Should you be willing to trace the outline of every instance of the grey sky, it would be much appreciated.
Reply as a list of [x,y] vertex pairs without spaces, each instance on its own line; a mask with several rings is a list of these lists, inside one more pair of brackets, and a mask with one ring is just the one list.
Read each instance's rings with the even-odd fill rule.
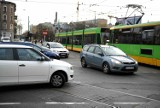
[[[145,14],[142,20],[142,22],[153,21],[157,21],[160,19],[160,15],[159,0],[27,0],[27,3],[26,0],[7,0],[5,1],[10,1],[16,3],[17,7],[16,13],[18,17],[19,23],[21,23],[22,24],[24,29],[22,30],[27,30],[28,20],[28,15],[30,20],[30,24],[36,24],[45,22],[49,22],[53,23],[55,18],[55,12],[58,12],[58,20],[62,22],[66,22],[86,20],[97,18],[104,18],[109,20],[108,15],[111,15],[117,17],[123,17],[128,16],[135,10],[132,8],[129,9],[127,14],[126,15],[127,10],[126,5],[131,4],[135,4],[142,5],[142,9]],[[142,14],[136,11],[132,15],[140,15]],[[77,14],[77,9],[78,3],[79,1],[79,14]],[[115,24],[115,20],[114,17],[111,21],[111,23]]]

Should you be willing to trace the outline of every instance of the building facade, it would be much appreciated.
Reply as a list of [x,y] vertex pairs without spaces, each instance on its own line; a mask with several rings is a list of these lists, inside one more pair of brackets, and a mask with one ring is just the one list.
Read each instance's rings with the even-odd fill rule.
[[14,32],[15,22],[15,18],[16,4],[14,3],[3,0],[0,0],[0,38],[3,37],[10,37],[12,41],[14,38]]

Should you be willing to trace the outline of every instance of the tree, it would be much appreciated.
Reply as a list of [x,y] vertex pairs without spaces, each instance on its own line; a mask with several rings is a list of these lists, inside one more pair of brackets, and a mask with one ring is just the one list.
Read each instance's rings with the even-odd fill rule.
[[36,38],[40,40],[44,40],[44,38],[43,31],[46,30],[47,30],[48,34],[47,32],[47,35],[45,35],[45,41],[53,41],[54,39],[55,34],[54,36],[55,32],[55,27],[54,29],[53,24],[49,23],[42,23],[38,25],[37,26],[37,34],[36,32],[37,36]]

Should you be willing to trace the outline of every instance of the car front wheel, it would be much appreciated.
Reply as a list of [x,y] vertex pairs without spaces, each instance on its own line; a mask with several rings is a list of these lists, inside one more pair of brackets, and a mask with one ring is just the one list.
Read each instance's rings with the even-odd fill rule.
[[87,66],[85,58],[82,58],[81,61],[81,66],[85,68],[87,67]]
[[52,75],[50,82],[53,87],[59,88],[63,86],[65,82],[65,76],[61,73],[56,73]]
[[110,67],[108,63],[106,62],[104,62],[102,68],[103,72],[106,73],[110,73]]

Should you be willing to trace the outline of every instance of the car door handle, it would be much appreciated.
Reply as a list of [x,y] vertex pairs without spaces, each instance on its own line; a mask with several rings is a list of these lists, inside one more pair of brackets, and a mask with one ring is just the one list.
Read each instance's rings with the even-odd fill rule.
[[22,64],[18,66],[25,67],[25,66],[26,65]]

